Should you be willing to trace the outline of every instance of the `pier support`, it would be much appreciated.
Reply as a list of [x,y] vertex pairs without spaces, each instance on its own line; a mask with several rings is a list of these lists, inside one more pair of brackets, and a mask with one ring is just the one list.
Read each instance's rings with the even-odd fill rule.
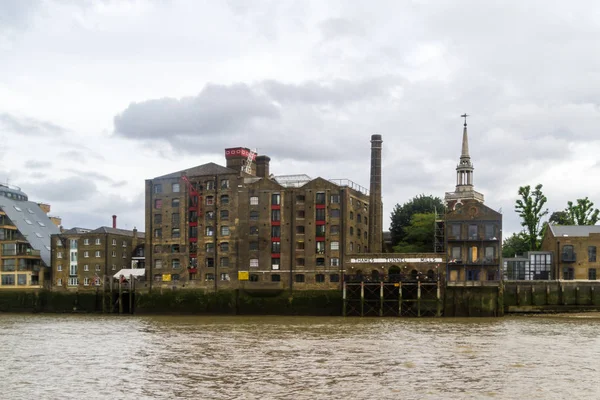
[[343,307],[342,314],[345,318],[347,315],[347,286],[346,282],[343,282],[342,297],[343,295]]
[[382,317],[383,317],[384,309],[384,286],[383,282],[380,282],[380,305],[379,316]]
[[361,297],[360,306],[361,317],[365,316],[364,315],[364,304],[365,300],[364,295],[364,282],[365,281],[361,282],[361,288],[360,293]]

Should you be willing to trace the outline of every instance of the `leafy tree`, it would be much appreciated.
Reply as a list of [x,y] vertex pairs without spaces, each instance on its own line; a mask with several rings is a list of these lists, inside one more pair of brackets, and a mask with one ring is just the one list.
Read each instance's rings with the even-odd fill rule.
[[432,252],[434,248],[435,213],[417,213],[413,215],[409,225],[404,227],[405,236],[403,240],[394,247],[394,252]]
[[542,192],[543,184],[538,184],[532,192],[530,185],[520,187],[518,193],[521,198],[516,200],[515,211],[522,219],[521,224],[525,229],[525,234],[527,235],[529,243],[529,250],[539,250],[539,243],[540,225],[542,217],[548,214],[548,208],[544,209],[544,206],[547,201],[546,197]]
[[520,232],[518,233],[514,233],[509,237],[504,240],[502,246],[502,257],[512,257],[523,254],[529,250],[530,245],[528,235],[524,232]]
[[571,220],[567,211],[556,211],[551,214],[551,215],[548,222],[552,225],[570,225],[572,224]]
[[568,206],[564,212],[568,214],[570,224],[579,225],[595,225],[599,218],[600,210],[593,208],[594,203],[589,200],[587,196],[583,199],[577,199],[575,206],[572,201],[567,202]]
[[396,204],[391,215],[391,220],[390,231],[392,239],[392,245],[396,246],[399,242],[404,241],[407,234],[405,228],[409,226],[413,215],[419,213],[434,213],[435,209],[439,213],[443,214],[445,211],[445,207],[443,202],[439,197],[435,197],[431,195],[426,195],[422,194],[415,197],[402,205]]

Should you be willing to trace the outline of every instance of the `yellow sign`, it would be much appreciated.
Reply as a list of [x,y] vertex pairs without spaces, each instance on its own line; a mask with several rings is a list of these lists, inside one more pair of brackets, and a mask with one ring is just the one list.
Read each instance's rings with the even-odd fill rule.
[[238,281],[245,281],[249,280],[249,272],[247,271],[238,271]]
[[399,283],[395,283],[394,285],[395,287],[399,287],[400,286]]
[[165,282],[170,282],[171,280],[171,274],[163,274],[162,277],[162,281]]

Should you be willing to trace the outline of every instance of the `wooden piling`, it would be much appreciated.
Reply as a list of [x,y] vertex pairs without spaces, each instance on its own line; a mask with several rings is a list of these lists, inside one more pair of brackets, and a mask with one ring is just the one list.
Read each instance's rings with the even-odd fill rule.
[[401,316],[402,314],[402,282],[400,282],[398,283],[399,293],[398,311],[398,316]]
[[439,279],[436,284],[437,288],[436,286],[437,294],[436,292],[437,303],[436,316],[439,317],[441,316],[441,306],[442,308],[441,293],[440,284]]
[[343,298],[343,308],[342,313],[345,318],[347,315],[347,286],[346,282],[343,282],[343,292],[342,290]]
[[361,281],[361,317],[365,316],[364,315],[364,301],[365,303],[364,294],[364,281]]
[[383,281],[381,282],[380,283],[380,308],[379,313],[380,317],[383,317],[384,307],[384,285]]
[[417,314],[419,318],[421,315],[421,281],[418,281],[417,284]]
[[123,303],[122,294],[123,296],[122,287],[122,280],[123,279],[119,278],[118,287],[118,296],[119,310],[119,314],[123,314]]
[[130,276],[129,285],[129,313],[132,314],[133,314],[133,289],[134,281],[132,273]]

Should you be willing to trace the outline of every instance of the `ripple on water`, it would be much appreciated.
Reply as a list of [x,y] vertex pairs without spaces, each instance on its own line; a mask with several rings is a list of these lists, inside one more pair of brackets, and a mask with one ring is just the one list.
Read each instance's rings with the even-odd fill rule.
[[600,318],[419,319],[247,317],[129,317],[70,315],[0,315],[0,381],[10,389],[10,399],[29,399],[33,396],[46,399],[83,398],[151,399],[155,398],[228,399],[402,398],[437,399],[490,398],[505,399],[522,398],[543,399],[578,398],[600,398],[597,379],[600,368]]

